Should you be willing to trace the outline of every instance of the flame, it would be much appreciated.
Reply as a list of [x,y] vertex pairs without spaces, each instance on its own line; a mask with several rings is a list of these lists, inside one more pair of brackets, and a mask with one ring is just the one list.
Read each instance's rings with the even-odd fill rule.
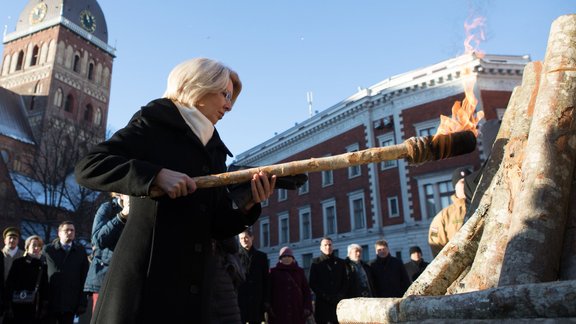
[[[443,115],[440,116],[440,125],[435,136],[440,135],[444,135],[456,132],[470,130],[478,137],[477,123],[484,117],[483,111],[475,112],[478,101],[474,93],[474,88],[476,80],[471,69],[467,67],[463,72],[463,82],[465,97],[462,102],[456,101],[452,107],[452,117],[448,117]],[[480,42],[486,39],[484,31],[485,17],[477,17],[469,23],[465,22],[464,26],[466,33],[466,37],[464,42],[465,54],[473,55],[478,58],[484,57],[484,53],[478,49]]]

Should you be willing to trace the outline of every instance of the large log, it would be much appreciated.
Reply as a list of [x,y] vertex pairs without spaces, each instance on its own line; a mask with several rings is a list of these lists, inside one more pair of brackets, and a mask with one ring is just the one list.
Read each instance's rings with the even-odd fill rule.
[[[511,137],[516,138],[520,128],[530,124],[525,122],[532,91],[534,87],[536,75],[542,65],[538,63],[531,63],[525,68],[522,85],[514,89],[500,128],[493,145],[489,159],[482,171],[482,175],[469,207],[467,220],[463,227],[441,252],[433,259],[431,263],[406,291],[405,296],[416,295],[444,295],[453,284],[459,285],[456,281],[464,270],[471,266],[477,250],[484,224],[483,215],[487,213],[492,203],[492,192],[500,185],[502,176],[496,176],[502,173],[500,166],[505,156],[509,156],[515,146],[510,147],[508,144]],[[528,131],[524,131],[524,138]]]
[[[508,241],[508,231],[515,202],[515,196],[519,190],[521,183],[520,175],[529,133],[532,114],[537,96],[542,66],[541,62],[531,62],[525,68],[521,87],[517,87],[508,105],[507,112],[514,112],[514,119],[510,137],[504,150],[505,154],[499,167],[498,178],[493,184],[493,192],[491,205],[487,213],[483,232],[478,248],[481,253],[477,253],[470,269],[466,276],[452,288],[447,291],[452,294],[496,287],[499,279],[502,262]],[[488,263],[491,267],[485,267]]]
[[560,269],[559,280],[576,280],[576,166],[573,175],[573,180],[571,190],[571,203],[569,209],[568,219],[564,236],[564,245],[562,249],[562,254],[560,264]]
[[509,241],[503,261],[499,285],[509,285],[552,281],[557,279],[565,227],[576,154],[576,124],[575,120],[576,92],[576,15],[565,15],[556,19],[552,25],[544,64],[544,68],[527,145],[530,149],[526,151],[522,167],[522,187],[516,200],[509,231]]
[[520,285],[500,287],[474,292],[460,294],[440,296],[414,296],[403,298],[364,298],[344,299],[338,303],[337,312],[339,323],[390,323],[411,322],[418,323],[425,320],[435,320],[434,323],[443,322],[449,319],[469,322],[473,319],[484,319],[501,320],[505,319],[562,318],[576,317],[576,280],[547,283]]

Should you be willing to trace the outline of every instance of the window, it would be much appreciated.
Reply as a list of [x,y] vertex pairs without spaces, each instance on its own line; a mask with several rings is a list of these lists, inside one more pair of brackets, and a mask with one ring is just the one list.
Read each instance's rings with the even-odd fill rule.
[[[357,177],[361,175],[361,167],[360,165],[356,165],[354,166],[348,167],[348,177],[351,178]],[[359,150],[359,146],[358,144],[354,144],[347,147],[347,152],[351,153],[352,152],[356,152]]]
[[363,191],[358,193],[354,193],[349,196],[350,209],[350,213],[352,222],[352,226],[353,230],[358,230],[366,228],[365,212],[364,199],[364,195]]
[[33,66],[37,65],[38,61],[39,52],[39,48],[36,44],[33,49],[32,54],[30,65]]
[[[380,147],[382,147],[391,146],[395,144],[393,133],[388,133],[378,138]],[[381,170],[384,170],[393,168],[397,167],[397,160],[392,160],[390,161],[385,161],[381,162],[380,166]]]
[[75,72],[79,72],[80,70],[80,56],[77,54],[74,55],[73,67],[73,71]]
[[300,240],[302,241],[306,240],[310,240],[312,236],[311,231],[311,216],[310,209],[308,206],[307,208],[303,208],[299,210],[300,226]]
[[39,80],[35,85],[34,90],[33,89],[34,94],[38,94],[42,92],[43,86],[42,88],[42,84]]
[[101,126],[102,122],[102,109],[100,108],[99,107],[96,111],[96,112],[94,120],[94,124],[97,126]]
[[91,80],[91,82],[94,78],[94,63],[92,62],[90,62],[88,69],[88,80]]
[[93,110],[93,108],[91,104],[87,104],[85,108],[84,115],[83,117],[85,122],[92,122]]
[[[309,192],[309,181],[306,181],[302,186],[298,188],[298,194],[301,195],[305,194]],[[308,176],[307,172],[306,175]]]
[[369,246],[367,245],[363,245],[361,246],[362,250],[362,260],[366,262],[369,262],[370,260],[369,250]]
[[422,210],[421,211],[423,219],[432,218],[442,209],[451,203],[450,197],[454,191],[451,181],[451,174],[446,174],[442,176],[438,176],[422,179],[418,179],[418,185],[421,205]]
[[261,202],[261,207],[267,207],[269,204],[269,199],[267,199]]
[[337,232],[337,228],[335,203],[334,199],[323,203],[322,204],[323,215],[324,225],[324,235],[332,235]]
[[281,244],[285,244],[289,242],[289,222],[288,213],[284,213],[279,215],[279,243]]
[[260,240],[260,247],[269,247],[270,245],[270,231],[269,220],[267,219],[262,219],[260,223],[260,235],[261,233]]
[[333,171],[331,170],[325,170],[327,171],[322,171],[322,186],[325,187],[333,184]]
[[22,51],[21,50],[18,54],[17,59],[16,68],[15,70],[17,71],[22,70],[24,58],[24,52]]
[[388,211],[389,217],[398,217],[399,215],[399,208],[398,197],[396,196],[394,197],[389,197],[387,198],[388,204]]
[[278,201],[283,201],[287,200],[287,189],[281,189],[283,188],[279,189],[278,190]]
[[429,120],[424,122],[414,124],[415,129],[417,136],[432,136],[436,134],[437,128],[439,126],[439,122],[438,118],[433,120]]
[[74,97],[71,95],[73,94],[68,94],[66,97],[64,109],[67,112],[73,112],[74,110],[74,104],[75,106]]
[[61,88],[58,88],[55,93],[54,96],[54,102],[53,100],[54,105],[58,107],[62,107],[63,92]]

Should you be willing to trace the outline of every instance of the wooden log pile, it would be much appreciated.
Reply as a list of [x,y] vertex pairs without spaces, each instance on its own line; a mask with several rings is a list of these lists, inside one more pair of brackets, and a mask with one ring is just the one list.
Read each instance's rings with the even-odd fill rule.
[[526,66],[521,85],[514,90],[500,128],[469,209],[469,217],[463,227],[410,287],[403,298],[359,298],[342,300],[337,307],[339,323],[348,323],[455,322],[466,320],[488,321],[505,319],[510,323],[527,321],[576,320],[576,53],[576,14],[560,16],[552,25],[544,62],[532,62]]

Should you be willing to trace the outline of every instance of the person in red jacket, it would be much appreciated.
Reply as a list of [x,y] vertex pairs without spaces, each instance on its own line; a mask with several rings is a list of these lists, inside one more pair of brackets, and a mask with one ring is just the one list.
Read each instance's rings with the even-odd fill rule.
[[279,323],[292,324],[303,324],[312,313],[312,302],[311,291],[305,276],[303,269],[299,267],[293,255],[293,251],[288,247],[284,247],[280,250],[279,257],[279,261],[275,267],[270,270],[270,286],[271,306],[268,319],[271,324]]

